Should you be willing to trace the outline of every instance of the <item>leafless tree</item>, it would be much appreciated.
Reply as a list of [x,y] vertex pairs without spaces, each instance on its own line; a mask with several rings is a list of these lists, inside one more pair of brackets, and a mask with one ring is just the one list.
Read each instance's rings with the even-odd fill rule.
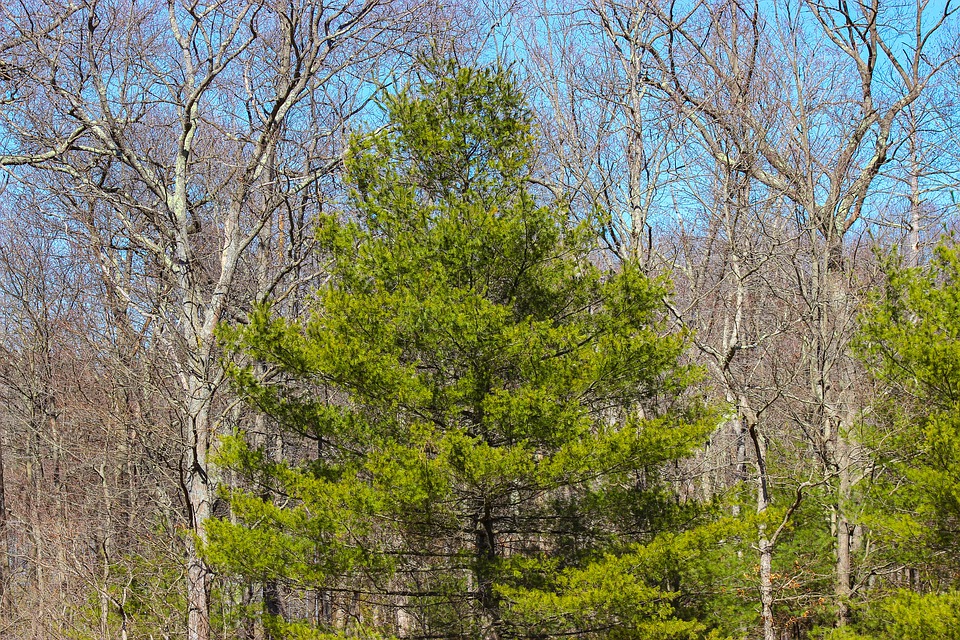
[[215,331],[220,321],[238,318],[250,304],[300,284],[310,236],[308,219],[329,200],[324,189],[335,174],[347,123],[366,106],[398,61],[417,5],[374,0],[316,4],[304,2],[91,2],[19,6],[4,8],[4,86],[8,89],[0,115],[8,141],[0,160],[12,184],[31,184],[52,195],[49,212],[93,251],[107,287],[105,305],[110,313],[135,316],[125,324],[139,331],[125,347],[153,349],[157,391],[168,400],[177,431],[177,470],[187,558],[188,639],[209,639],[210,573],[199,552],[212,509],[217,476],[209,460],[216,434],[227,417],[223,370],[216,347]]
[[677,113],[653,97],[641,79],[647,55],[642,46],[655,26],[656,13],[639,5],[631,12],[611,12],[601,3],[560,2],[518,12],[526,75],[540,121],[548,166],[543,167],[544,183],[556,195],[563,194],[582,217],[597,219],[610,252],[618,258],[640,258],[650,266],[654,255],[653,228],[672,207],[667,195],[669,183],[679,176],[674,170],[683,138]]
[[[818,2],[784,3],[772,12],[768,6],[735,3],[672,3],[655,6],[644,2],[644,12],[655,11],[659,25],[640,46],[651,61],[642,71],[644,84],[678,109],[716,163],[792,204],[797,231],[803,235],[804,265],[798,265],[795,287],[805,307],[799,317],[808,389],[796,397],[795,417],[806,429],[823,464],[823,479],[835,476],[834,512],[836,596],[840,604],[839,623],[847,621],[847,604],[857,588],[851,556],[862,530],[855,517],[854,485],[862,478],[863,464],[854,433],[860,405],[856,387],[859,376],[846,348],[854,330],[857,273],[850,256],[859,226],[864,224],[885,167],[894,160],[906,133],[905,115],[954,56],[938,44],[939,33],[948,26],[956,10],[951,4],[933,7],[922,1],[911,11],[883,8],[878,1],[842,4],[832,8]],[[765,638],[774,638],[768,577],[761,577]],[[769,565],[764,552],[771,541],[760,532],[761,571]],[[636,7],[607,2],[607,12],[636,11]],[[755,439],[762,494],[763,450]],[[743,344],[727,345],[730,355]],[[829,74],[835,81],[823,84],[823,74]],[[906,40],[912,44],[905,51],[900,43]]]

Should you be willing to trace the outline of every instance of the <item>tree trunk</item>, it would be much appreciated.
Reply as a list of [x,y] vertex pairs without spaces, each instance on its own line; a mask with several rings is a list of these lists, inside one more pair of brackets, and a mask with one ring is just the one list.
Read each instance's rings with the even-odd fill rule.
[[191,394],[192,399],[189,414],[189,447],[185,461],[184,484],[190,520],[186,543],[187,562],[186,567],[188,618],[188,640],[210,640],[210,570],[201,556],[199,546],[206,542],[206,521],[211,515],[211,487],[207,458],[210,442],[209,410],[213,392],[211,386],[199,381]]
[[920,236],[921,214],[921,199],[919,179],[921,170],[920,165],[921,159],[918,138],[919,136],[915,114],[911,111],[911,130],[909,138],[909,152],[910,156],[909,173],[909,183],[910,191],[909,195],[910,213],[907,239],[908,245],[906,253],[907,265],[911,267],[920,267]]
[[491,506],[488,499],[484,498],[483,508],[475,517],[475,551],[476,563],[475,576],[477,587],[477,598],[481,608],[480,618],[482,624],[481,637],[485,640],[499,640],[498,625],[499,621],[498,604],[493,588],[492,566],[496,559],[496,539]]
[[8,617],[8,571],[9,557],[7,512],[6,507],[5,486],[3,433],[0,431],[0,627],[4,627]]
[[824,229],[824,254],[815,258],[821,274],[816,337],[818,342],[815,352],[819,354],[816,372],[818,401],[820,405],[823,455],[828,466],[826,472],[836,474],[837,488],[834,498],[835,574],[834,594],[837,604],[837,627],[848,625],[850,598],[852,594],[853,568],[851,553],[851,533],[856,523],[851,522],[849,510],[853,499],[853,451],[855,446],[851,431],[853,423],[851,391],[855,372],[851,364],[849,350],[850,334],[838,335],[838,328],[849,325],[851,300],[845,281],[846,272],[842,236],[838,231]]
[[[187,561],[188,615],[188,640],[209,640],[210,636],[209,604],[210,590],[210,574],[209,570],[199,555],[195,539],[188,539],[187,548],[188,557]],[[195,529],[194,534],[200,536]]]
[[838,606],[837,617],[837,626],[845,626],[849,621],[849,605],[852,589],[851,538],[852,527],[847,515],[847,505],[852,496],[851,474],[848,444],[844,434],[837,434],[836,457],[836,463],[838,467],[839,481],[836,526],[836,594]]
[[[772,556],[776,541],[768,535],[766,524],[761,521],[758,530],[759,571],[761,606],[761,615],[764,640],[776,640],[776,630],[774,624],[773,609]],[[762,518],[771,503],[767,466],[766,445],[764,438],[759,432],[757,422],[752,411],[744,411],[747,407],[743,403],[740,408],[743,421],[747,424],[757,460],[757,514]]]
[[760,558],[760,580],[761,612],[764,640],[776,640],[776,631],[774,623],[773,608],[772,561],[773,543],[768,539],[765,524],[761,524],[758,533],[758,546]]

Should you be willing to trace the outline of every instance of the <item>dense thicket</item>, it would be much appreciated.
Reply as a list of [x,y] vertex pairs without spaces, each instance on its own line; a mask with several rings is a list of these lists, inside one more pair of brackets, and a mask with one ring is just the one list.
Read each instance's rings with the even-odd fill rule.
[[615,0],[459,3],[407,0],[158,2],[29,0],[0,6],[0,636],[15,638],[264,638],[269,636],[542,637],[922,638],[958,636],[955,327],[957,139],[958,17],[955,2]]

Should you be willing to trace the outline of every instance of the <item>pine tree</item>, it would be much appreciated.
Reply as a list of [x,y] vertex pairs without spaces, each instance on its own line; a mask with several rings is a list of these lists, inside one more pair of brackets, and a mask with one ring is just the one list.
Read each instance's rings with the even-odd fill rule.
[[960,618],[957,614],[960,580],[960,444],[960,247],[948,241],[939,245],[929,267],[903,267],[896,256],[887,262],[887,287],[877,293],[862,313],[858,350],[873,372],[880,392],[864,429],[865,443],[873,459],[872,480],[864,500],[868,508],[866,520],[876,556],[885,558],[892,571],[877,580],[870,598],[859,607],[857,630],[868,635],[838,634],[837,638],[960,638]]
[[937,564],[950,570],[936,582],[960,578],[955,569],[960,559],[958,531],[960,524],[960,248],[953,244],[940,244],[930,266],[922,269],[890,264],[886,289],[874,299],[863,314],[859,349],[884,391],[878,400],[868,443],[877,463],[877,484],[872,496],[877,505],[874,527],[898,541],[902,553],[909,554],[908,562],[916,566],[932,562],[927,568],[932,572]]
[[224,330],[225,340],[251,365],[234,367],[233,378],[245,398],[287,432],[311,444],[281,463],[273,462],[240,432],[221,445],[220,462],[247,479],[246,489],[229,493],[233,518],[211,523],[208,556],[216,565],[255,580],[279,580],[293,589],[325,589],[340,611],[313,621],[273,620],[274,627],[299,638],[339,632],[419,637],[494,638],[577,634],[581,637],[690,637],[704,628],[677,604],[686,576],[683,565],[723,532],[684,534],[675,518],[692,516],[659,479],[663,466],[688,454],[712,426],[710,413],[687,392],[698,372],[683,363],[684,336],[668,331],[661,310],[668,283],[647,277],[635,264],[621,263],[613,273],[597,266],[598,240],[587,225],[574,223],[562,202],[543,206],[528,189],[535,143],[531,114],[509,72],[430,62],[420,83],[387,99],[388,128],[353,138],[345,164],[351,206],[320,221],[318,239],[331,264],[329,278],[317,292],[307,318],[281,319],[264,306],[245,325]]

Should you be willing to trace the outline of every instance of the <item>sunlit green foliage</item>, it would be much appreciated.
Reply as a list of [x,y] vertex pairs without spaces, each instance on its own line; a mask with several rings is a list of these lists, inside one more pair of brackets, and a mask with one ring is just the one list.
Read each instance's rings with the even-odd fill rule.
[[[879,382],[882,393],[866,423],[864,442],[874,463],[866,497],[867,510],[863,521],[870,530],[876,557],[886,559],[895,572],[880,581],[856,611],[857,622],[852,630],[834,634],[830,638],[960,638],[960,603],[956,590],[960,576],[960,451],[960,250],[949,240],[939,246],[930,265],[922,268],[904,268],[895,257],[889,262],[886,289],[875,296],[862,315],[862,330],[858,348]],[[899,585],[921,591],[896,590]]]
[[[684,579],[698,580],[693,557],[718,548],[719,532],[681,533],[699,521],[694,507],[681,505],[658,481],[661,465],[690,453],[712,426],[712,415],[683,394],[698,373],[680,362],[685,339],[667,330],[661,311],[667,285],[626,262],[607,272],[591,259],[597,242],[587,225],[573,225],[562,202],[543,207],[527,189],[534,138],[530,114],[509,73],[433,63],[420,84],[387,100],[391,126],[373,134],[355,136],[345,161],[352,207],[320,221],[318,240],[332,267],[307,316],[299,320],[282,320],[264,306],[245,325],[223,331],[228,344],[272,374],[256,376],[253,368],[234,368],[233,379],[248,401],[312,445],[293,458],[273,460],[241,433],[223,442],[220,461],[246,478],[248,488],[229,494],[234,519],[211,522],[208,558],[219,567],[258,580],[279,580],[294,586],[355,588],[365,594],[359,607],[402,608],[408,619],[380,621],[380,633],[481,637],[493,631],[515,635],[592,630],[590,637],[694,637],[706,627],[691,618],[694,602],[677,603]],[[658,536],[669,525],[678,533]],[[336,620],[320,626],[335,632]]]
[[[944,566],[945,555],[960,561],[958,532],[960,528],[960,253],[954,244],[941,244],[929,268],[917,269],[891,265],[885,291],[864,312],[860,350],[887,391],[879,400],[866,441],[876,461],[871,528],[895,542],[897,559],[913,567]],[[953,572],[935,575],[929,572],[924,578],[945,587],[958,576]]]
[[858,622],[854,627],[832,631],[824,636],[825,640],[926,640],[935,638],[939,640],[960,640],[960,592],[920,594],[902,589],[880,600],[861,607],[858,613]]

